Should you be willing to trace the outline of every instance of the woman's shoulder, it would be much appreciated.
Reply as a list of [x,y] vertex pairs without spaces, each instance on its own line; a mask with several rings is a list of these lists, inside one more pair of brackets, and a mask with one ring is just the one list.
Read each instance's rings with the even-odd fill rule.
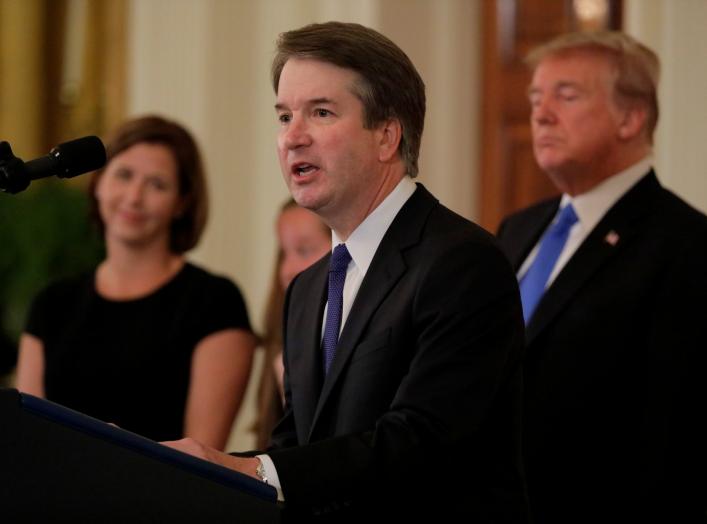
[[175,302],[181,303],[198,317],[206,315],[214,322],[215,316],[222,316],[224,326],[250,328],[248,316],[244,298],[236,283],[229,277],[215,273],[200,266],[187,262],[175,282]]
[[79,275],[54,280],[44,287],[34,296],[27,313],[25,331],[42,338],[46,333],[47,325],[60,326],[68,320],[84,313],[95,293],[94,278],[94,272],[90,271]]
[[80,274],[71,276],[58,278],[50,281],[45,287],[40,290],[37,296],[40,297],[52,298],[75,297],[77,293],[95,290],[95,270],[91,270]]
[[208,270],[203,267],[191,262],[186,262],[184,267],[180,273],[179,278],[183,287],[188,289],[193,293],[212,297],[217,296],[222,298],[233,297],[241,301],[242,294],[239,287],[231,277]]

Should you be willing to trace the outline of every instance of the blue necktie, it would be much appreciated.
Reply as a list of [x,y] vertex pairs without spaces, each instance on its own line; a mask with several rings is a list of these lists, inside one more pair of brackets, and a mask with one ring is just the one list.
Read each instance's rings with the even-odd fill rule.
[[334,250],[330,262],[328,286],[328,302],[326,319],[322,344],[324,356],[324,370],[326,375],[333,360],[339,337],[342,316],[343,296],[343,290],[346,277],[347,268],[351,258],[345,244],[339,244]]
[[548,279],[566,242],[571,228],[579,220],[571,204],[567,204],[561,211],[558,218],[548,230],[543,237],[536,257],[520,283],[521,298],[525,323],[528,323],[545,290]]

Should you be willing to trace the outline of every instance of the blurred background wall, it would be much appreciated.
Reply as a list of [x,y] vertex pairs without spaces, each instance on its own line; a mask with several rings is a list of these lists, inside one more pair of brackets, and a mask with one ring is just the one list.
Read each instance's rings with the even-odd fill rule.
[[[0,139],[10,141],[18,156],[27,159],[46,152],[53,143],[91,132],[102,133],[125,116],[157,112],[179,121],[194,131],[206,158],[212,204],[209,224],[200,246],[190,255],[193,260],[235,279],[244,292],[253,324],[259,329],[275,252],[274,221],[279,206],[287,197],[275,154],[276,121],[269,69],[278,33],[309,23],[336,20],[357,22],[376,28],[399,44],[417,66],[427,85],[428,111],[422,147],[420,179],[444,204],[468,218],[480,220],[481,206],[482,80],[482,42],[489,5],[503,13],[524,0],[143,0],[0,0]],[[707,42],[701,34],[707,19],[707,3],[703,0],[624,0],[621,4],[623,28],[652,47],[664,63],[660,92],[661,114],[656,143],[656,166],[662,182],[704,212],[707,208],[707,149],[701,143],[707,133]],[[252,421],[252,405],[248,405],[234,432],[233,447],[248,447],[251,441],[245,429]],[[528,0],[535,10],[556,5],[560,0]],[[44,99],[59,86],[64,105]],[[566,5],[592,4],[592,0],[574,0]],[[1,196],[0,207],[13,197]]]

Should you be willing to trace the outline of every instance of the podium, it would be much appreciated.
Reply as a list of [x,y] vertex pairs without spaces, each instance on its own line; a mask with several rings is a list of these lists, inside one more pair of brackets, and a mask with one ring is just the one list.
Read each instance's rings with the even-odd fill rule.
[[201,522],[275,523],[282,519],[274,488],[248,476],[191,456],[45,400],[10,389],[0,389],[0,521],[9,523],[22,522],[79,522],[124,523]]

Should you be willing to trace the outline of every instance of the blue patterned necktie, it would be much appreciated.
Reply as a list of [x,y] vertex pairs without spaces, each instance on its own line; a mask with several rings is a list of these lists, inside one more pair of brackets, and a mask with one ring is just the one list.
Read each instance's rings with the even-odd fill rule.
[[579,220],[571,204],[567,204],[561,211],[556,221],[548,230],[543,237],[536,257],[520,283],[521,298],[525,323],[528,324],[536,307],[545,291],[546,285],[558,258],[563,249],[569,235],[569,230]]
[[333,360],[338,342],[342,316],[343,296],[343,292],[347,268],[351,258],[345,244],[339,244],[334,250],[330,262],[328,286],[328,302],[326,319],[322,344],[324,356],[324,370],[326,375]]

